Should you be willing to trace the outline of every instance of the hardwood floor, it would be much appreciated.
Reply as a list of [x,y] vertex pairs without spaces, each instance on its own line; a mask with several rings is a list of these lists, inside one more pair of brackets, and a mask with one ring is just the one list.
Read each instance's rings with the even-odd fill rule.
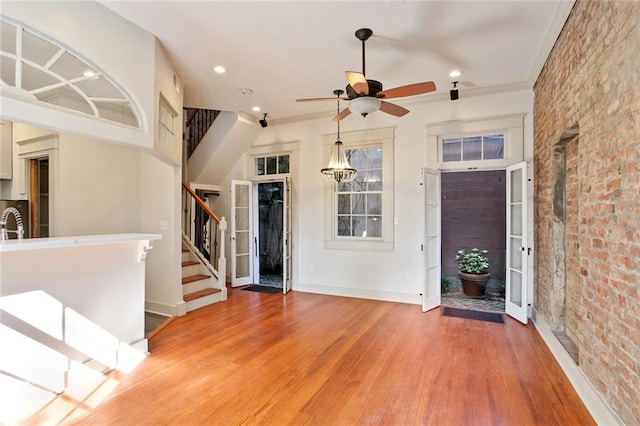
[[[225,425],[256,424],[362,425],[369,424],[411,425],[587,425],[595,423],[532,325],[524,326],[508,317],[500,324],[441,316],[440,309],[421,314],[420,306],[290,292],[287,296],[230,290],[228,301],[202,308],[176,319],[150,341],[151,354],[130,374],[113,372],[109,377],[114,385],[110,392],[100,391],[78,405],[63,423],[114,425],[135,424]],[[47,409],[31,420],[37,423],[45,420]],[[105,398],[98,406],[95,400],[99,394]]]

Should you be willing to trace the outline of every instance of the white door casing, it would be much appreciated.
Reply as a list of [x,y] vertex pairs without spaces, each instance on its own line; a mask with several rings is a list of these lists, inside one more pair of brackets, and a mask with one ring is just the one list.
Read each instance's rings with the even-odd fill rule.
[[527,313],[528,309],[527,274],[528,270],[527,235],[527,174],[526,161],[508,167],[506,171],[506,217],[507,230],[506,253],[506,292],[505,309],[506,313],[524,324],[528,322]]
[[424,224],[425,235],[423,248],[424,262],[423,288],[422,299],[422,311],[425,312],[441,305],[441,174],[439,170],[423,168],[423,178],[424,200],[425,211]]
[[292,234],[291,185],[291,181],[290,177],[285,177],[283,181],[283,236],[283,293],[285,294],[292,289]]
[[230,231],[231,247],[231,283],[232,287],[236,287],[253,283],[253,270],[252,266],[253,256],[253,243],[252,203],[253,205],[252,189],[253,183],[249,181],[232,180],[231,189],[231,227]]

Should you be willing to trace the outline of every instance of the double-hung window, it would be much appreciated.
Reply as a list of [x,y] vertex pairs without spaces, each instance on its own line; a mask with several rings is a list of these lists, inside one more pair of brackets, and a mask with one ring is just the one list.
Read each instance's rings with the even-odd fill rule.
[[[388,251],[393,250],[393,150],[394,128],[343,133],[341,137],[347,158],[351,166],[357,170],[356,176],[352,182],[333,182],[325,184],[325,204],[324,247],[330,249]],[[324,139],[325,151],[324,163],[327,163],[337,135],[326,135]]]
[[336,192],[337,202],[337,237],[382,238],[382,232],[383,166],[382,168],[383,148],[381,144],[359,148],[347,149],[345,153],[349,162],[358,172],[353,182],[340,182]]

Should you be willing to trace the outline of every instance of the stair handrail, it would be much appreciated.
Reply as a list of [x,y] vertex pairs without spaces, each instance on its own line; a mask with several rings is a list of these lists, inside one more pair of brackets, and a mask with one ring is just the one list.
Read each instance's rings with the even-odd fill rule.
[[[206,261],[202,263],[218,278],[218,283],[222,289],[226,284],[225,233],[227,229],[227,223],[224,217],[221,218],[217,216],[194,190],[184,181],[182,181],[183,193],[182,209],[183,207],[182,227],[183,233],[189,241],[189,246],[197,257]],[[203,220],[202,213],[193,212],[192,204],[192,200],[210,220]]]
[[219,224],[221,220],[215,213],[211,211],[209,207],[190,187],[185,181],[182,181],[182,185],[185,190],[192,196],[197,204],[212,218]]

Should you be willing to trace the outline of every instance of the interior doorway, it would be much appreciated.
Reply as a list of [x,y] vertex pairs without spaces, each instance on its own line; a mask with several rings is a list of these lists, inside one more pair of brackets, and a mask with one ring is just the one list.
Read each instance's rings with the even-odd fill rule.
[[[472,171],[441,172],[441,301],[443,305],[499,312],[505,312],[506,270],[506,170],[476,170]],[[459,278],[456,257],[457,251],[463,249],[467,251],[473,248],[488,250],[490,279],[486,286],[484,295],[474,297],[465,295]]]
[[29,199],[30,203],[29,226],[31,238],[40,238],[49,237],[49,157],[29,159]]
[[271,181],[269,182],[260,182],[255,184],[257,200],[255,239],[256,254],[255,281],[261,285],[279,288],[283,288],[283,249],[284,235],[283,231],[284,199],[284,181]]

